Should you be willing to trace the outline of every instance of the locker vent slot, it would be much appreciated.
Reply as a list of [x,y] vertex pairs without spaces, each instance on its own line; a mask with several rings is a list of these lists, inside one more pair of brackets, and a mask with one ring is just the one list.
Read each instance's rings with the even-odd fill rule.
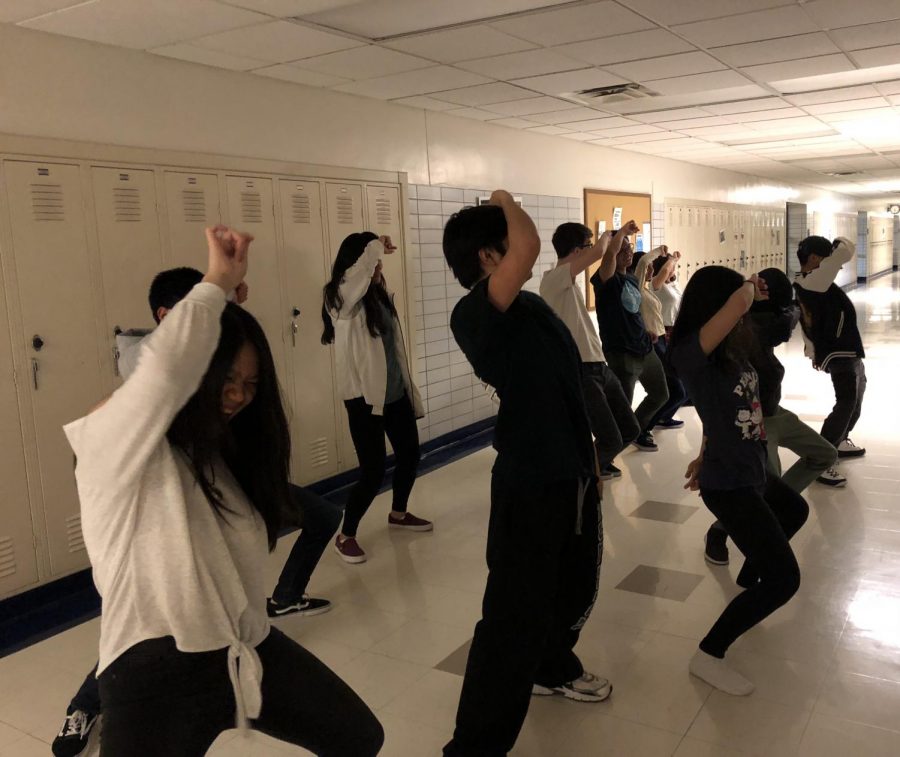
[[241,191],[241,207],[242,221],[245,223],[263,223],[262,202],[260,193],[253,191]]
[[293,222],[299,224],[309,224],[311,221],[311,215],[310,198],[307,194],[293,193],[291,200],[291,210]]
[[113,187],[114,218],[116,222],[141,222],[142,216],[140,190],[134,187]]
[[31,195],[34,217],[35,221],[61,221],[65,220],[63,188],[61,184],[39,183],[32,183],[31,188]]
[[81,528],[81,517],[79,513],[66,518],[66,528],[68,547],[70,553],[81,551],[86,549]]
[[9,537],[0,537],[0,579],[15,574],[17,569],[12,539]]
[[375,201],[376,219],[379,224],[390,224],[392,220],[391,205],[390,199],[384,198],[377,198]]
[[202,189],[182,189],[182,201],[184,220],[187,223],[205,223],[206,219],[206,214],[205,191]]
[[325,436],[311,441],[309,448],[311,466],[316,467],[329,464],[328,440]]
[[341,224],[353,224],[354,220],[353,215],[353,201],[352,197],[343,196],[336,199],[337,206],[336,211],[337,222]]

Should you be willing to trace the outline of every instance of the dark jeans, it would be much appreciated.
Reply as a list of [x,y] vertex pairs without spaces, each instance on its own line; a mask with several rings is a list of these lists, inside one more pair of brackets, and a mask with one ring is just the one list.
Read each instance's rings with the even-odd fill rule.
[[384,476],[386,464],[386,434],[394,449],[395,463],[392,486],[393,490],[393,511],[406,512],[409,496],[414,484],[420,458],[418,431],[414,411],[408,396],[404,395],[399,401],[385,405],[382,416],[373,415],[371,407],[361,397],[345,401],[351,435],[359,461],[360,477],[350,493],[345,512],[342,535],[355,538],[359,523],[377,494]]
[[301,516],[302,529],[284,565],[272,597],[279,604],[288,604],[300,600],[305,593],[310,577],[329,542],[339,527],[343,513],[341,507],[299,486],[290,485],[291,495]]
[[[221,732],[234,727],[235,699],[227,668],[227,650],[197,653],[179,652],[171,636],[140,642],[115,660],[99,678],[104,714],[100,757],[202,757]],[[378,754],[385,737],[380,723],[361,699],[343,681],[314,656],[275,628],[257,648],[262,664],[262,711],[251,727],[276,738],[302,747],[318,755],[341,757],[367,757]]]
[[651,430],[661,420],[671,421],[675,413],[683,404],[687,396],[685,388],[669,364],[667,357],[667,336],[660,336],[654,345],[654,349],[663,367],[668,394],[668,399],[652,418],[647,430]]
[[633,401],[634,386],[639,380],[647,395],[634,412],[642,432],[652,429],[650,422],[658,411],[668,400],[668,391],[663,366],[655,351],[651,350],[647,355],[640,357],[627,353],[606,353],[608,364],[621,383],[629,404]]
[[787,602],[796,592],[800,584],[800,570],[788,540],[802,527],[808,517],[808,505],[802,496],[791,489],[776,477],[769,477],[763,491],[748,487],[732,490],[701,490],[701,496],[708,509],[718,518],[717,526],[724,529],[746,558],[737,580],[740,586],[750,587],[733,599],[700,644],[702,651],[721,659],[730,645],[740,636]]
[[826,440],[836,447],[845,439],[853,429],[860,416],[863,399],[867,383],[863,361],[859,358],[834,359],[829,364],[828,370],[834,387],[836,400],[832,410],[823,423],[821,434]]
[[636,438],[640,431],[636,417],[617,377],[605,363],[582,363],[581,370],[583,391],[591,430],[594,436],[598,462],[601,468],[612,462],[616,455]]
[[[555,687],[583,675],[583,667],[573,650],[596,597],[603,544],[599,496],[595,484],[569,480],[536,485],[522,481],[501,481],[495,473],[492,479],[487,551],[488,576],[481,619],[476,626],[466,668],[453,739],[444,748],[445,756],[486,757],[506,755],[513,747],[527,713],[533,684]],[[579,493],[584,497],[579,518]]]
[[99,687],[96,676],[97,665],[95,665],[84,680],[76,694],[71,701],[68,712],[76,710],[80,710],[91,715],[99,715],[101,712],[101,707]]

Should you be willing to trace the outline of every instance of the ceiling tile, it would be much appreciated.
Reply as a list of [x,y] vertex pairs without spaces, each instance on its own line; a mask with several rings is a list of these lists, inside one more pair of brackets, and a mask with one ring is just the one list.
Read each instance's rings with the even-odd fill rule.
[[805,9],[823,28],[832,29],[848,26],[896,19],[900,18],[900,4],[895,0],[865,0],[861,3],[857,0],[814,0],[805,4]]
[[781,98],[773,97],[767,98],[758,98],[739,101],[707,105],[703,108],[715,114],[722,115],[737,114],[746,112],[764,110],[773,110],[785,107],[785,102]]
[[874,109],[865,109],[838,111],[818,115],[819,120],[829,123],[837,123],[847,121],[877,121],[896,116],[896,112],[890,107],[885,107]]
[[830,74],[855,69],[853,64],[842,52],[837,54],[745,67],[740,71],[760,82],[767,82]]
[[461,62],[458,64],[460,68],[489,76],[496,79],[509,79],[540,75],[563,71],[567,71],[583,67],[582,63],[553,50],[539,49]]
[[617,116],[609,116],[611,117],[598,118],[568,122],[563,122],[559,124],[563,127],[575,131],[587,132],[619,127],[636,125],[629,119]]
[[695,46],[664,29],[652,29],[643,31],[565,45],[560,51],[574,58],[596,65],[643,59],[648,54],[661,56],[696,50]]
[[605,137],[610,138],[651,134],[666,134],[666,130],[658,127],[646,124],[634,124],[615,128],[595,130],[593,132]]
[[457,104],[442,101],[426,96],[412,96],[414,97],[401,98],[393,100],[395,103],[421,109],[437,111],[447,111],[460,108]]
[[149,52],[158,55],[230,70],[246,71],[264,66],[266,62],[181,43],[151,49]]
[[743,139],[752,139],[760,136],[761,133],[749,127],[735,124],[728,126],[717,126],[690,128],[684,128],[685,132],[693,136],[700,137],[717,141],[727,141]]
[[[194,37],[234,29],[242,33],[249,33],[251,29],[242,29],[268,20],[266,16],[207,0],[193,0],[189,4],[179,0],[95,0],[23,22],[22,26],[47,32],[65,35],[107,44],[139,49],[147,49],[189,40]],[[240,43],[223,51],[253,58],[259,57]]]
[[252,72],[259,75],[314,87],[329,87],[350,82],[348,80],[334,76],[308,71],[286,64],[280,64],[258,69]]
[[532,10],[543,7],[566,4],[570,0],[495,0],[493,7],[481,0],[368,0],[355,0],[352,4],[319,13],[305,14],[304,19],[320,25],[375,40],[393,36],[432,30],[463,23],[478,21],[488,17]]
[[580,70],[534,77],[516,80],[515,83],[542,93],[553,95],[560,95],[593,88],[625,83],[624,79],[599,69],[580,69]]
[[845,50],[852,51],[894,44],[900,37],[900,20],[870,24],[865,24],[832,30],[829,35]]
[[296,62],[297,67],[347,79],[366,79],[434,66],[433,62],[418,57],[372,45],[368,45],[315,57],[305,58]]
[[583,142],[589,142],[596,138],[588,132],[570,132],[568,133],[559,135],[565,138]]
[[686,76],[645,81],[646,86],[664,95],[677,95],[739,86],[749,83],[742,75],[734,71],[727,70],[714,72],[697,74]]
[[900,79],[895,81],[880,82],[876,85],[878,92],[884,95],[893,95],[900,94]]
[[771,86],[781,92],[788,94],[806,92],[824,89],[831,89],[894,79],[900,76],[900,64],[882,66],[822,75],[769,82]]
[[753,111],[737,114],[733,114],[726,116],[730,120],[740,123],[753,123],[758,121],[762,121],[797,117],[807,115],[803,109],[796,107],[784,107],[776,109],[760,111]]
[[0,22],[7,23],[15,23],[60,10],[64,8],[82,4],[85,0],[4,0],[0,5]]
[[219,0],[229,5],[237,6],[256,11],[275,17],[286,18],[314,13],[352,4],[359,0]]
[[895,106],[900,105],[900,95],[889,95],[887,98],[890,103]]
[[382,99],[390,99],[421,94],[428,94],[487,82],[486,77],[445,66],[434,67],[355,82],[334,87],[339,91]]
[[640,135],[630,135],[611,139],[609,144],[635,144],[662,141],[679,138],[683,135],[673,132],[661,131],[660,132]]
[[544,125],[538,126],[529,127],[527,131],[551,135],[561,135],[570,133],[569,131],[561,127],[552,125]]
[[697,108],[682,108],[678,109],[653,111],[634,115],[633,119],[646,123],[654,123],[686,119],[710,117],[708,112],[703,109]]
[[607,114],[597,110],[581,106],[577,106],[569,109],[547,113],[535,114],[527,116],[528,119],[538,123],[554,125],[572,121],[592,119],[600,117]]
[[709,0],[679,0],[675,2],[668,0],[622,0],[623,4],[661,24],[669,26],[708,19],[712,15],[725,16],[770,8],[785,4],[785,0],[717,0],[712,7]]
[[536,114],[560,111],[568,105],[573,109],[578,108],[575,104],[547,96],[540,96],[531,98],[485,105],[484,109],[503,115],[512,116],[527,116]]
[[701,117],[657,122],[657,125],[669,129],[674,129],[678,130],[683,129],[716,126],[731,126],[733,129],[733,123],[720,116],[705,116]]
[[193,44],[226,52],[240,50],[242,54],[272,62],[285,62],[361,46],[360,42],[341,36],[305,27],[286,21],[272,21],[245,29],[241,29],[203,37],[192,41]]
[[900,61],[900,44],[894,44],[894,45],[872,48],[864,50],[857,50],[851,54],[854,59],[862,68],[871,68],[891,65]]
[[862,86],[831,89],[805,93],[786,95],[784,99],[794,104],[802,106],[820,103],[825,103],[867,98],[879,96],[879,92],[871,85],[862,85]]
[[469,106],[476,106],[519,99],[531,98],[535,96],[534,92],[503,82],[493,82],[491,83],[457,89],[442,91],[436,95],[436,99],[443,100],[452,103]]
[[614,2],[608,0],[574,7],[546,11],[491,23],[495,28],[526,40],[547,46],[564,44],[652,28],[653,24]]
[[820,30],[810,19],[798,4],[785,7],[766,10],[675,26],[673,31],[686,37],[701,46],[708,46],[712,40],[720,46],[737,44],[793,35],[815,32]]
[[791,60],[840,52],[839,48],[822,32],[814,33],[728,46],[711,48],[711,53],[728,64],[737,67],[743,67],[787,60]]
[[524,129],[532,127],[534,123],[521,118],[510,117],[508,118],[503,118],[489,121],[491,122],[489,123],[517,129]]
[[455,109],[446,113],[449,115],[458,116],[475,120],[487,121],[496,118],[498,114],[476,108],[471,107],[469,108],[465,108]]
[[637,82],[716,71],[725,68],[723,64],[708,54],[699,51],[695,51],[625,63],[614,64],[605,66],[606,69],[626,79]]
[[487,25],[478,25],[394,39],[383,43],[388,47],[446,63],[452,63],[484,57],[486,52],[498,55],[532,49],[535,45],[503,33]]
[[807,112],[814,115],[835,113],[884,107],[888,104],[883,97],[873,97],[853,100],[807,105],[803,107]]

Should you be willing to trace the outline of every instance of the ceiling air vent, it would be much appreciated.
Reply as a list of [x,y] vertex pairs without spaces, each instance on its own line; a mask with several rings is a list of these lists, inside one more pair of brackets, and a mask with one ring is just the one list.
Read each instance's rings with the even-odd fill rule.
[[863,173],[860,171],[838,171],[836,172],[825,172],[825,174],[831,176],[836,177],[840,177],[857,176]]
[[593,88],[569,93],[565,96],[593,106],[618,103],[625,103],[659,96],[659,94],[642,85],[635,83],[624,84]]

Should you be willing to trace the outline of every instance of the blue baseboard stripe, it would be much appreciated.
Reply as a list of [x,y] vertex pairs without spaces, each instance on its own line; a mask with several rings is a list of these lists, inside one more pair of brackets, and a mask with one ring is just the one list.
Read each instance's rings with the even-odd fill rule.
[[[13,653],[100,615],[100,598],[95,589],[90,569],[86,569],[14,596],[0,602],[0,658]],[[432,471],[491,444],[496,418],[489,418],[421,444],[422,458],[419,470],[419,476]],[[310,485],[310,489],[336,503],[345,504],[351,488],[357,477],[356,469]],[[391,455],[381,492],[388,488],[393,469],[393,458]]]

